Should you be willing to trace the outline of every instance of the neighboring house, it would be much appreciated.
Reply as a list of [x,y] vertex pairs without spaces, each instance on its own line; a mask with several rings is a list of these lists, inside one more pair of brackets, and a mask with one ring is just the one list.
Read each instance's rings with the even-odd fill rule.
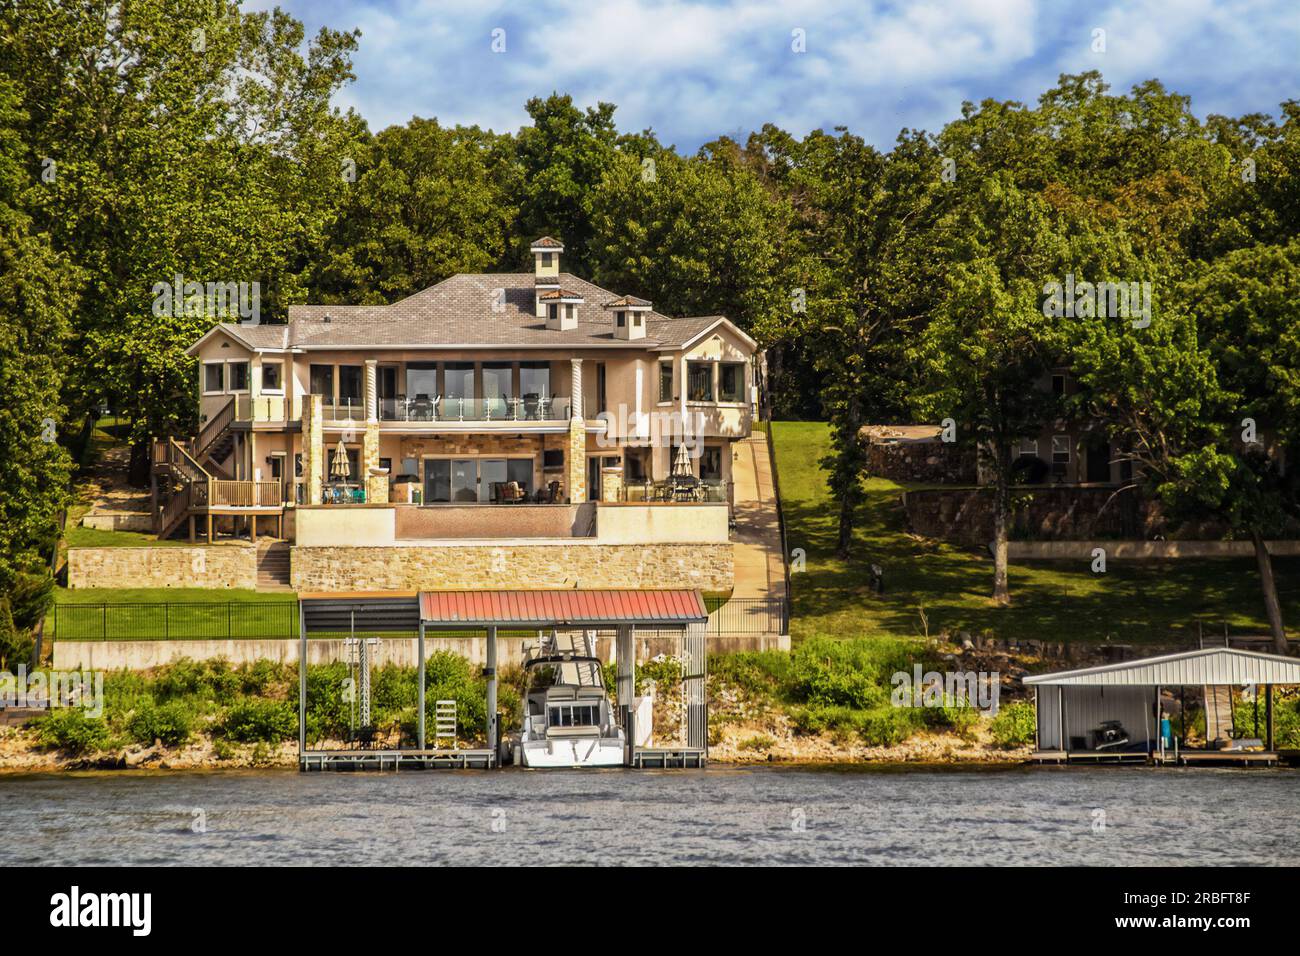
[[501,505],[603,501],[729,501],[733,442],[749,436],[754,410],[757,343],[724,316],[673,318],[655,312],[650,302],[601,289],[561,269],[562,243],[546,236],[532,244],[534,273],[457,275],[388,306],[291,305],[287,325],[218,324],[187,350],[198,363],[200,434],[191,440],[155,443],[157,532],[164,537],[206,518],[276,516],[285,536],[285,507],[399,503]]

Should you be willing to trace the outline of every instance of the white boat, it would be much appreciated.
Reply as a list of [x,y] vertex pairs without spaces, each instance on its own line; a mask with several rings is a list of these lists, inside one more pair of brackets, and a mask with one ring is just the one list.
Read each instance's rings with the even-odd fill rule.
[[624,764],[626,735],[617,721],[604,686],[602,667],[587,636],[581,633],[552,633],[528,649],[524,662],[527,686],[522,727],[513,746],[516,762],[531,768],[567,768],[620,766]]

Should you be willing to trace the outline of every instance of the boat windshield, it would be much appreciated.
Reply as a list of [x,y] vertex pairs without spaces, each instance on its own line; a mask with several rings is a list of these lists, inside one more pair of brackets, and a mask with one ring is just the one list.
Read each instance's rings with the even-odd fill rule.
[[592,686],[603,688],[604,682],[599,662],[591,659],[577,659],[572,661],[540,663],[532,665],[527,668],[529,692],[543,690],[558,685]]
[[548,708],[548,726],[555,727],[594,726],[599,725],[599,706],[595,704],[584,703],[566,704],[552,705]]

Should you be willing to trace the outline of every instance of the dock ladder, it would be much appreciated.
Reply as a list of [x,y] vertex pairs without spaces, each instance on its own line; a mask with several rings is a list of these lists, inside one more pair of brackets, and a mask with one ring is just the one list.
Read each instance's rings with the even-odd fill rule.
[[434,748],[438,750],[441,740],[450,739],[452,749],[456,749],[457,743],[457,703],[455,699],[436,700],[435,709]]

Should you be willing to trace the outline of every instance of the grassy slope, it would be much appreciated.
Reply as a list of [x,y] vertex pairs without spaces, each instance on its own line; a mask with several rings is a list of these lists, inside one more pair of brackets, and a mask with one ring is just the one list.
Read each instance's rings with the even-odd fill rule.
[[[793,575],[793,638],[819,636],[922,635],[921,607],[928,618],[928,632],[968,630],[1014,639],[1151,641],[1195,640],[1195,618],[1205,620],[1208,637],[1221,632],[1225,620],[1234,633],[1268,633],[1253,559],[1183,560],[1142,564],[1111,561],[1105,574],[1092,574],[1088,562],[1042,562],[1011,566],[1010,578],[1013,606],[1003,610],[990,605],[991,563],[987,556],[953,546],[914,538],[905,533],[899,485],[879,478],[868,481],[868,500],[858,517],[853,558],[845,563],[834,556],[838,513],[818,462],[828,451],[829,428],[823,423],[776,423],[773,428],[790,549],[807,549],[807,572]],[[1293,629],[1300,621],[1300,559],[1276,559],[1275,564],[1286,621]],[[870,563],[884,567],[886,594],[878,597],[868,586]]]

